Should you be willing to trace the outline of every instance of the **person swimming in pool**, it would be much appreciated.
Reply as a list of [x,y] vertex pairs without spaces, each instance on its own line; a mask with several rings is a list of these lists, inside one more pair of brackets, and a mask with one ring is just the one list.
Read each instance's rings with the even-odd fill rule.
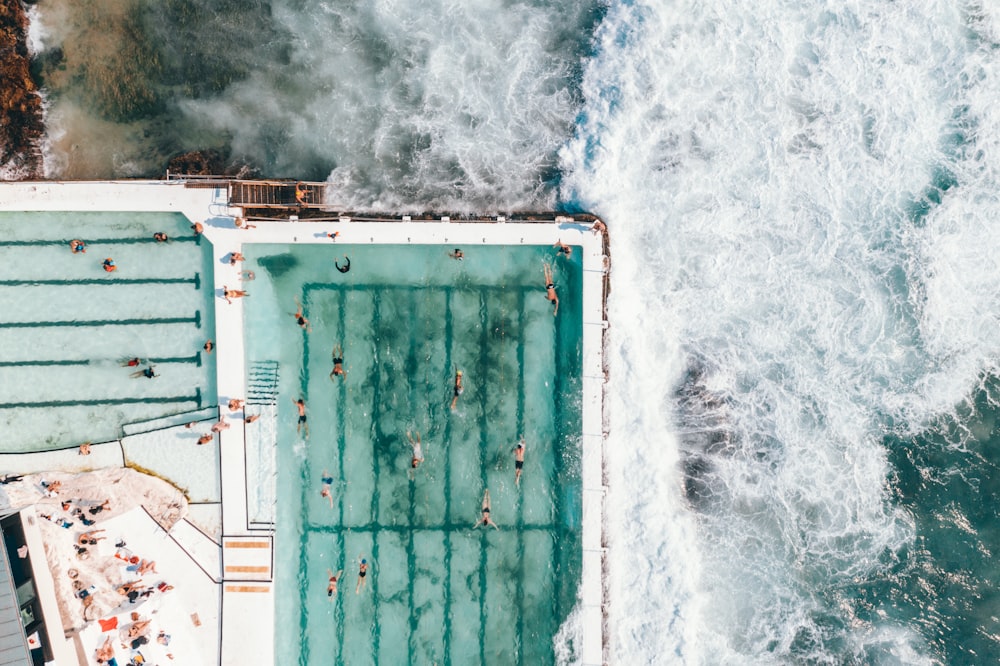
[[292,401],[296,404],[298,412],[297,434],[304,430],[305,437],[308,438],[309,434],[308,423],[307,425],[306,409],[304,400],[300,398],[300,399]]
[[481,507],[481,519],[474,524],[474,529],[480,526],[493,526],[495,529],[500,530],[496,523],[492,520],[490,515],[491,511],[491,505],[489,492],[486,488]]
[[134,357],[129,359],[124,360],[121,364],[122,367],[137,367],[143,362],[139,357]]
[[552,247],[558,247],[557,257],[562,256],[568,259],[572,253],[572,247],[561,242],[560,238]]
[[331,509],[333,508],[333,501],[331,487],[333,483],[333,479],[325,469],[321,478],[322,484],[321,493],[321,497],[328,499]]
[[459,248],[455,248],[454,252],[448,254],[452,258],[460,261],[464,259],[464,252]]
[[154,372],[154,366],[151,365],[146,368],[135,372],[130,375],[132,378],[136,378],[143,377],[151,379],[159,376]]
[[463,370],[456,370],[456,371],[453,389],[453,399],[450,407],[453,412],[456,408],[457,404],[460,395],[464,392],[463,379]]
[[349,257],[345,255],[344,257],[345,261],[345,266],[340,266],[337,260],[335,260],[335,265],[338,271],[342,273],[346,273],[350,270],[351,264]]
[[162,243],[168,241],[168,237],[166,233],[162,232],[157,232],[153,234],[154,241]]
[[360,559],[358,578],[356,586],[356,594],[358,594],[361,588],[366,586],[367,582],[366,578],[367,574],[368,565],[366,559]]
[[104,270],[109,273],[117,270],[117,267],[113,259],[109,257],[105,259],[102,265]]
[[302,328],[311,332],[309,321],[304,315],[303,307],[297,297],[294,299],[296,306],[296,311],[293,315],[295,318],[298,325]]
[[524,463],[525,445],[525,441],[523,436],[521,436],[520,440],[513,450],[515,458],[515,485],[519,487],[519,483],[521,478]]
[[407,431],[406,435],[411,446],[412,450],[411,465],[411,469],[416,469],[424,460],[421,444],[421,440],[419,430],[416,434],[416,439],[412,438],[410,431]]
[[75,254],[78,253],[86,253],[86,245],[84,241],[77,239],[75,239],[70,242],[71,251]]
[[328,581],[327,594],[330,599],[337,593],[337,584],[344,570],[338,570],[337,574],[333,574],[332,570],[328,569]]
[[346,380],[346,372],[343,367],[343,354],[342,347],[338,344],[333,347],[332,354],[333,369],[330,374],[331,381],[337,376],[339,376]]
[[559,303],[559,299],[556,293],[556,289],[553,280],[553,275],[551,266],[547,262],[543,264],[543,268],[546,285],[546,292],[547,299],[555,304],[553,315],[556,316],[558,311]]

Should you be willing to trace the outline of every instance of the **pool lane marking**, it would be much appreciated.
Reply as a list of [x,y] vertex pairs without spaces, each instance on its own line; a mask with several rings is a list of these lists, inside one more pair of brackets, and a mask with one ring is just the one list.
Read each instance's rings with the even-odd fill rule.
[[[310,586],[304,582],[299,584],[301,619],[300,626],[301,650],[299,654],[299,663],[303,666],[309,666],[310,646],[308,638],[309,614],[308,593]],[[299,374],[300,378],[300,397],[309,405],[308,387],[309,371],[309,344],[308,327],[300,327],[302,337],[303,353],[302,367]],[[301,496],[300,505],[303,509],[303,513],[308,517],[309,511],[308,490],[312,487],[310,483],[309,455],[303,458],[300,470],[300,482]],[[308,545],[308,532],[303,529],[300,539],[299,558],[299,581],[308,581],[309,572]],[[304,292],[301,300],[303,317],[308,318],[308,292]]]
[[[488,477],[486,467],[486,453],[488,445],[487,392],[484,385],[489,364],[489,322],[486,295],[479,291],[480,336],[479,345],[480,351],[477,368],[478,393],[481,412],[479,422],[479,463],[483,492],[488,488]],[[487,664],[485,644],[486,636],[486,607],[488,530],[493,529],[487,525],[479,528],[480,536],[479,589],[480,623],[478,638],[480,650],[480,664]]]
[[[444,601],[443,666],[451,666],[451,640],[452,626],[451,617],[452,613],[451,604],[452,597],[451,590],[452,576],[451,561],[452,557],[451,530],[444,530],[445,553],[444,558]],[[446,417],[443,435],[442,454],[444,462],[445,508],[444,516],[446,520],[452,520],[451,509],[451,497],[452,493],[451,480],[451,429],[452,419]],[[449,377],[454,367],[452,355],[453,332],[452,290],[445,291],[445,359]]]
[[96,320],[20,322],[0,322],[0,328],[41,328],[64,327],[107,326],[156,325],[173,324],[195,324],[196,328],[201,328],[201,312],[197,310],[193,317],[173,317],[142,319]]
[[[85,237],[83,239],[88,247],[100,245],[158,244],[160,242],[151,237],[135,238],[89,239]],[[69,249],[70,238],[59,240],[10,240],[0,241],[0,247],[41,246],[65,246]],[[181,237],[170,237],[166,244],[192,242],[199,243],[199,236],[185,236]]]
[[[346,540],[344,534],[344,499],[347,482],[344,472],[344,451],[346,444],[346,376],[338,381],[336,389],[339,398],[338,421],[337,427],[339,484],[338,489],[338,522],[336,531],[338,555],[346,570],[345,552],[346,548]],[[344,594],[338,594],[335,606],[335,619],[337,630],[336,663],[343,663],[344,619],[343,600]],[[342,346],[346,344],[345,335],[345,323],[346,293],[340,290],[336,295],[339,300],[338,317],[338,325],[340,338],[339,342]]]
[[[376,577],[374,571],[379,561],[378,535],[379,531],[379,514],[378,509],[380,498],[379,484],[380,474],[379,456],[373,445],[372,467],[374,483],[371,501],[371,514],[375,527],[372,533],[372,549],[371,560],[372,564],[369,568],[369,584],[372,596],[372,617],[377,627],[380,619]],[[383,433],[381,429],[378,408],[381,402],[381,374],[379,370],[378,341],[377,337],[381,320],[381,295],[377,292],[372,295],[372,321],[370,329],[374,333],[373,341],[375,348],[373,369],[376,375],[373,382],[371,415],[373,415],[374,443],[382,441]],[[381,629],[372,632],[373,663],[379,664],[380,640]]]
[[163,404],[186,402],[194,402],[200,404],[201,398],[199,390],[194,396],[177,396],[130,398],[117,398],[81,400],[30,402],[0,403],[0,409],[23,408],[42,408],[76,406],[85,406],[150,403]]
[[[414,603],[414,588],[417,575],[414,547],[414,513],[416,474],[411,478],[407,477],[408,487],[408,528],[405,535],[406,541],[405,548],[407,559],[408,588],[407,593],[407,600],[409,613],[408,632],[408,652],[407,663],[412,665],[415,648],[416,632],[418,625]],[[417,362],[415,331],[411,330],[409,337],[409,347],[404,374],[408,378],[417,376],[414,370]],[[416,292],[409,292],[409,318],[414,325],[416,321],[416,313],[420,310],[416,305]],[[408,401],[410,405],[418,404],[414,397],[414,382],[410,381],[408,385]]]
[[[12,361],[0,361],[0,367],[27,367],[50,366],[71,366],[90,365],[95,363],[91,360],[87,359],[81,359],[77,360],[34,360]],[[192,356],[186,357],[175,357],[151,358],[145,361],[151,364],[186,363],[192,363],[200,367],[202,364],[200,352]]]
[[[523,657],[524,603],[525,556],[524,544],[524,488],[514,487],[517,494],[517,514],[516,514],[519,574],[515,582],[515,605],[517,609],[515,656],[517,666],[523,666],[524,656]],[[516,423],[519,437],[525,435],[524,413],[525,403],[524,353],[525,335],[525,293],[521,291],[516,294],[517,327],[518,335],[516,342],[517,384],[516,411]]]
[[196,273],[194,277],[188,278],[94,278],[66,279],[32,279],[0,280],[0,287],[11,286],[64,286],[87,285],[131,285],[154,284],[162,285],[175,284],[192,284],[197,290],[201,286],[200,274]]

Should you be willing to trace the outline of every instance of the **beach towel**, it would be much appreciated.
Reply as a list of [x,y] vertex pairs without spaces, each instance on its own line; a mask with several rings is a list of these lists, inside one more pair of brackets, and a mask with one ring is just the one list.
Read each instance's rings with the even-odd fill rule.
[[118,618],[116,616],[106,619],[98,619],[101,629],[102,633],[105,632],[111,631],[117,628],[118,624]]

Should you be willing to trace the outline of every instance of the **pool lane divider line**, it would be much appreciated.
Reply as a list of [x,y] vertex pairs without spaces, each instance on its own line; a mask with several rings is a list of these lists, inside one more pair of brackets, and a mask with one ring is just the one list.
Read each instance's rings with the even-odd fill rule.
[[[0,361],[0,367],[30,367],[53,366],[75,366],[90,365],[94,362],[86,358],[76,360],[34,360],[12,361]],[[200,352],[193,356],[185,357],[176,357],[150,358],[147,362],[154,365],[160,364],[181,363],[192,363],[199,367],[202,365],[201,354]]]
[[[139,238],[116,238],[94,239],[83,238],[89,250],[92,246],[103,245],[157,244],[158,242],[152,236]],[[10,240],[0,241],[0,247],[64,246],[66,246],[69,255],[69,244],[73,238],[57,240]],[[199,243],[199,236],[183,236],[179,237],[171,237],[166,244],[192,242]]]
[[[308,532],[303,529],[300,539],[299,558],[299,589],[301,616],[300,626],[301,636],[299,658],[300,666],[307,666],[310,662],[310,652],[308,636],[309,617],[308,590],[309,561],[307,544],[308,540]],[[303,354],[303,359],[300,374],[300,397],[309,405],[308,387],[309,375],[309,335],[306,327],[301,327]],[[301,465],[300,478],[301,499],[300,504],[304,509],[304,513],[308,516],[308,490],[311,486],[309,482],[310,472],[308,465],[309,457],[305,456]],[[304,317],[308,317],[308,293],[304,293],[302,301],[302,312]],[[305,436],[304,429],[300,436]]]
[[[479,310],[480,318],[480,336],[479,347],[480,351],[477,368],[477,375],[480,385],[478,390],[480,407],[479,432],[480,436],[479,449],[480,476],[484,493],[488,486],[486,453],[489,442],[488,433],[488,418],[487,392],[482,384],[487,376],[487,369],[490,365],[488,345],[489,341],[489,322],[487,301],[484,294],[479,292],[480,304]],[[488,553],[488,533],[491,527],[487,525],[479,528],[480,535],[479,590],[480,623],[478,636],[479,646],[479,664],[486,664],[486,605]]]
[[[524,539],[524,502],[523,489],[515,486],[517,497],[517,511],[516,518],[518,551],[520,555],[518,564],[519,574],[515,582],[515,605],[517,610],[515,651],[516,665],[523,666],[524,658],[524,641],[523,637],[524,625],[524,580],[525,576]],[[525,436],[524,412],[525,407],[524,345],[525,341],[525,295],[522,291],[516,293],[517,328],[519,335],[515,338],[517,371],[516,422],[518,436]]]
[[194,402],[198,404],[200,409],[201,397],[199,388],[193,396],[177,396],[122,398],[79,400],[0,403],[0,409],[25,408],[43,408],[77,406],[87,406],[148,403],[163,404],[186,402]]
[[[346,571],[345,551],[346,545],[343,526],[344,522],[344,500],[347,484],[344,469],[344,450],[346,446],[346,377],[337,383],[336,390],[338,397],[337,447],[339,484],[338,489],[338,518],[336,535],[338,556]],[[343,663],[344,622],[343,595],[338,593],[334,611],[337,630],[336,663]],[[344,344],[346,318],[345,311],[346,307],[344,291],[336,294],[339,300],[338,315],[338,328],[340,345]]]
[[107,326],[156,325],[177,324],[195,324],[196,328],[201,328],[201,313],[199,309],[193,317],[168,317],[143,319],[97,320],[21,322],[0,322],[0,328],[37,328]]
[[15,286],[65,286],[88,285],[136,285],[151,284],[158,285],[181,284],[192,284],[196,290],[200,288],[201,281],[199,273],[195,273],[194,277],[190,278],[90,278],[68,279],[32,279],[0,280],[0,287]]
[[[377,581],[374,570],[380,560],[378,541],[379,532],[377,519],[379,515],[378,510],[380,499],[379,483],[380,479],[380,468],[378,452],[373,450],[372,463],[374,483],[371,502],[371,514],[376,520],[376,529],[372,531],[372,548],[369,581],[372,598],[372,619],[377,624],[380,620],[380,608]],[[378,409],[381,402],[381,375],[378,371],[379,363],[377,346],[376,346],[374,367],[376,375],[372,391],[372,403],[371,414],[375,417],[374,426],[374,442],[382,441],[384,434],[380,428],[381,419],[376,416],[380,413]],[[374,332],[378,332],[381,322],[381,295],[375,292],[372,296],[372,322],[370,330]],[[372,636],[373,662],[378,664],[380,651],[380,631],[375,631]]]
[[[452,629],[451,624],[452,575],[451,562],[452,558],[451,531],[447,529],[444,534],[445,547],[444,562],[444,591],[443,666],[451,666],[452,662],[451,647]],[[452,418],[445,418],[442,453],[445,464],[444,472],[445,502],[445,510],[444,515],[446,520],[453,520],[451,508],[451,499],[452,491],[451,480],[450,447]],[[452,351],[454,329],[453,324],[452,291],[445,291],[445,351],[447,367],[450,373],[454,366]]]
[[[407,492],[408,506],[407,516],[408,523],[405,535],[405,548],[407,560],[407,599],[409,615],[408,628],[408,656],[407,663],[412,666],[413,660],[418,623],[417,612],[414,603],[414,588],[417,577],[416,557],[414,552],[415,500],[416,473],[412,478],[407,478],[408,486]],[[417,362],[415,331],[411,330],[409,341],[409,346],[404,377],[416,377],[415,369]],[[409,305],[412,325],[416,324],[416,313],[421,310],[416,303],[416,292],[410,292]],[[409,382],[409,392],[408,401],[410,405],[418,404],[413,394],[416,382]]]

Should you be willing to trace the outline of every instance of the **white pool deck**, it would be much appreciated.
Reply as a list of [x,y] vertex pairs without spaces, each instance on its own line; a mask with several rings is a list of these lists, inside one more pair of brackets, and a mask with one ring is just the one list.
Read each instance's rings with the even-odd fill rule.
[[224,257],[250,243],[333,244],[326,234],[339,231],[336,244],[432,244],[458,247],[477,245],[552,245],[557,241],[582,247],[583,275],[582,465],[583,502],[582,571],[580,597],[582,624],[579,664],[604,664],[607,635],[602,611],[604,494],[603,476],[604,436],[604,320],[603,287],[608,259],[604,256],[602,236],[593,233],[589,224],[562,217],[547,223],[446,221],[300,221],[256,222],[253,229],[237,229],[233,222],[243,211],[229,207],[226,187],[186,187],[182,181],[40,182],[0,183],[0,211],[85,211],[178,212],[201,223],[215,255],[217,382],[221,411],[233,426],[221,432],[219,450],[222,517],[222,540],[217,552],[200,555],[222,564],[219,660],[224,666],[263,663],[262,655],[274,655],[273,530],[253,528],[248,518],[244,429],[240,418],[231,418],[225,405],[230,398],[245,398],[246,379],[242,299],[227,303],[221,296],[223,285],[239,289],[241,264],[231,267]]

